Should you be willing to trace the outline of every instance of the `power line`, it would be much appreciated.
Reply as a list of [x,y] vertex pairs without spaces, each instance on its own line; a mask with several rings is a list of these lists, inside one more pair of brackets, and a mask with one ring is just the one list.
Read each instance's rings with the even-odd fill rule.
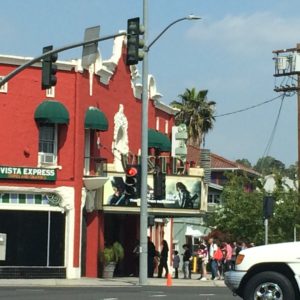
[[269,139],[266,147],[263,154],[262,159],[262,170],[263,172],[264,166],[265,158],[267,157],[269,153],[274,139],[278,124],[280,116],[282,109],[283,103],[285,96],[284,92],[281,96],[281,101],[279,109],[274,125]]
[[276,118],[275,123],[270,136],[268,143],[264,152],[263,157],[267,156],[268,155],[271,148],[272,142],[273,142],[277,127],[278,123],[282,108],[283,104],[283,101],[285,96],[283,93],[282,97],[281,102],[278,113]]
[[263,105],[274,101],[281,97],[282,97],[282,95],[286,96],[285,95],[284,93],[276,97],[265,101],[252,106],[248,107],[235,111],[214,116],[215,118],[220,117],[226,116],[230,115],[235,114],[249,110]]

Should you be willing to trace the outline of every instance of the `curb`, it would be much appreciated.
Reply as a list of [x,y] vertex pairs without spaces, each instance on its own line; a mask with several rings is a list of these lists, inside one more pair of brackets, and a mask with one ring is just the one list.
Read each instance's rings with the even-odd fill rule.
[[[99,278],[91,278],[69,279],[0,279],[0,286],[5,287],[19,286],[20,287],[42,287],[40,286],[47,287],[121,287],[119,286],[128,287],[137,287],[141,286],[139,283],[139,278],[127,277],[126,278],[122,277],[122,278],[105,279]],[[209,287],[225,287],[225,284],[223,280],[211,281],[213,280],[202,281],[195,279],[186,280],[184,279],[173,279],[170,287],[182,286]],[[147,286],[168,286],[167,283],[168,283],[166,278],[148,278],[147,282]]]

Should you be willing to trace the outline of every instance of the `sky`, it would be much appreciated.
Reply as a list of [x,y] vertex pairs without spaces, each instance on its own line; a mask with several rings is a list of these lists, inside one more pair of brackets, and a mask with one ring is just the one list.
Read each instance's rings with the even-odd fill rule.
[[[279,93],[274,92],[274,69],[273,50],[293,48],[300,42],[300,0],[294,0],[175,0],[148,0],[148,44],[168,25],[173,21],[191,14],[201,16],[201,20],[180,22],[171,27],[149,50],[149,73],[155,77],[158,91],[163,95],[161,100],[167,104],[174,100],[187,89],[208,90],[208,99],[216,102],[215,114],[217,117],[213,128],[206,137],[205,146],[213,152],[230,160],[246,158],[254,165],[263,155],[270,155],[289,166],[297,161],[297,95],[290,95],[282,101]],[[82,41],[85,28],[101,25],[101,36],[111,35],[127,28],[127,18],[143,17],[143,0],[28,0],[24,1],[14,0],[6,1],[0,0],[1,5],[0,16],[0,54],[36,57],[40,55],[43,47],[52,44],[56,48]],[[108,59],[112,53],[112,41],[106,41],[98,44],[103,59]],[[81,58],[81,48],[59,54],[59,60]],[[254,108],[225,116],[221,115],[245,109],[265,102],[267,103]],[[274,101],[268,101],[277,97]]]

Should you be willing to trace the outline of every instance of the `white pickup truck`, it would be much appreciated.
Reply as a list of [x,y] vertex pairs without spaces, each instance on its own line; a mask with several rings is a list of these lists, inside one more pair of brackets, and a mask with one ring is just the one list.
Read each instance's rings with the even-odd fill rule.
[[225,284],[233,291],[234,295],[238,295],[245,300],[300,300],[300,242],[292,242],[290,243],[272,244],[254,247],[247,249],[241,251],[237,257],[235,269],[225,273]]

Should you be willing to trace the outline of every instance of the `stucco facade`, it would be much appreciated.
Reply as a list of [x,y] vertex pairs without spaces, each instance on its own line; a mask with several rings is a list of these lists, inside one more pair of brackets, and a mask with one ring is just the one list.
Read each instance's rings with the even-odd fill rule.
[[[58,61],[57,84],[55,88],[47,91],[41,89],[41,64],[38,63],[22,72],[0,89],[0,134],[1,138],[0,159],[0,232],[7,233],[6,260],[0,260],[0,276],[9,278],[30,277],[57,277],[78,278],[82,276],[97,277],[99,273],[99,251],[109,241],[120,240],[125,248],[125,254],[130,256],[135,239],[139,237],[139,207],[126,209],[103,206],[104,185],[109,179],[110,172],[124,175],[124,163],[138,163],[141,145],[141,89],[138,72],[135,66],[128,67],[125,63],[124,37],[117,37],[115,41],[111,59],[103,61],[99,52],[96,62],[84,69],[80,59],[72,61]],[[174,111],[160,101],[161,95],[157,92],[155,79],[149,75],[149,127],[170,138],[174,119]],[[149,234],[158,242],[165,237],[172,244],[172,222],[158,220],[154,228],[149,229]],[[5,76],[18,66],[26,62],[31,58],[0,55],[0,76]],[[171,168],[170,151],[159,153],[166,157],[165,163]],[[103,124],[99,124],[91,116],[95,113],[102,118]],[[123,263],[123,272],[131,263],[130,258]],[[51,148],[51,155],[47,158],[43,149]],[[47,111],[42,111],[45,102],[51,108]],[[52,170],[52,177],[46,176],[48,170]],[[188,215],[196,213],[187,210]],[[149,153],[154,153],[154,149],[149,149]],[[49,139],[49,131],[52,135]]]

